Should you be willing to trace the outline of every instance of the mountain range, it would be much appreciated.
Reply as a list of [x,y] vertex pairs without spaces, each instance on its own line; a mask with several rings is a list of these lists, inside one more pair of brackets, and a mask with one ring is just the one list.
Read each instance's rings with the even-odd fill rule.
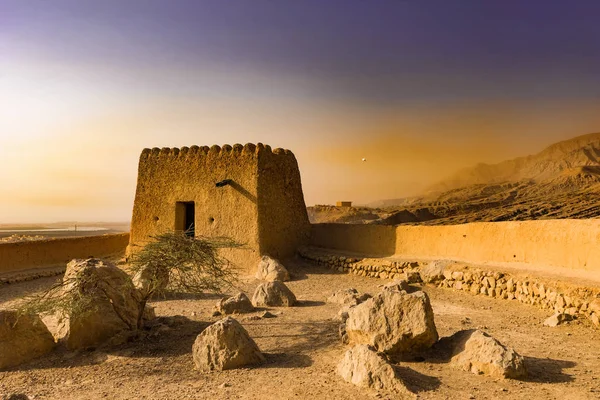
[[[479,164],[462,170],[427,189],[422,195],[409,198],[384,200],[369,205],[369,219],[360,220],[346,216],[342,217],[342,222],[393,224],[411,223],[430,224],[450,224],[480,221],[494,221],[562,218],[591,218],[600,217],[600,133],[592,133],[553,144],[536,154],[504,161],[496,164]],[[320,221],[328,220],[321,215]],[[355,215],[362,214],[354,210]]]

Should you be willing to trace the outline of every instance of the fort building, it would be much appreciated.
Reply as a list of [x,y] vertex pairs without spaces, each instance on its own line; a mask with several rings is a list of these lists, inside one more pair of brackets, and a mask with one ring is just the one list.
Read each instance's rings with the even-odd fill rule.
[[298,247],[307,243],[310,235],[310,227],[302,190],[299,168],[295,157],[291,151],[282,149],[271,150],[270,145],[256,144],[193,147],[144,149],[139,160],[138,179],[131,224],[131,234],[127,253],[130,255],[158,234],[171,231],[185,231],[194,236],[227,236],[244,245],[243,248],[227,250],[224,255],[241,269],[251,273],[256,267],[262,255],[269,255],[276,258],[284,258],[294,255]]
[[352,202],[350,201],[337,201],[336,203],[336,207],[352,207]]

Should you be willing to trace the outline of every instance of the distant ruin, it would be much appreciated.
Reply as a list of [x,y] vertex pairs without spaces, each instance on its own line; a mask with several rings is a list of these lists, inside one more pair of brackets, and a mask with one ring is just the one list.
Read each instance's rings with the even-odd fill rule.
[[256,144],[193,147],[144,149],[140,157],[136,192],[131,225],[131,235],[127,253],[131,254],[155,235],[169,231],[186,231],[195,236],[227,236],[245,245],[243,249],[230,250],[227,255],[232,262],[251,273],[255,269],[262,255],[283,258],[294,255],[298,247],[309,242],[310,227],[303,195],[297,160],[291,151],[282,149],[271,150],[270,145]]

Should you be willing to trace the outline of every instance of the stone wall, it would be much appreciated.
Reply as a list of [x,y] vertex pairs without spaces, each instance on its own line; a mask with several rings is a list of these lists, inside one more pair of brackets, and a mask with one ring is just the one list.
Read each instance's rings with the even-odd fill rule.
[[436,263],[443,271],[443,277],[431,283],[441,287],[463,292],[467,294],[492,297],[500,300],[515,301],[555,312],[567,314],[576,318],[583,318],[590,321],[594,326],[600,327],[600,288],[583,286],[561,281],[519,274],[513,274],[493,269],[487,269],[461,262],[443,261],[403,261],[381,258],[368,258],[349,255],[327,249],[308,247],[300,250],[299,256],[342,273],[351,273],[361,276],[385,279],[405,279],[411,282],[421,280],[413,276],[430,263]]
[[299,255],[304,258],[337,271],[342,272],[355,274],[361,276],[385,279],[405,279],[409,273],[417,272],[420,265],[420,261],[397,261],[384,258],[375,258],[344,254],[339,252],[335,252],[329,249],[325,249],[310,247],[304,247],[299,250]]
[[74,258],[103,257],[118,257],[124,255],[126,247],[129,241],[129,233],[95,236],[90,236],[67,238],[57,238],[40,240],[5,243],[0,243],[0,275],[6,275],[20,273],[24,271],[66,266],[67,262]]

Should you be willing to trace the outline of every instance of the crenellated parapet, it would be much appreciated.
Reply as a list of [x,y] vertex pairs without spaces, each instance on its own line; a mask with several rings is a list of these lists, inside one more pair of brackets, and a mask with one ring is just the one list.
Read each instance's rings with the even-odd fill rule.
[[251,272],[255,268],[262,255],[267,254],[276,257],[286,257],[294,255],[297,245],[307,243],[310,228],[302,192],[300,173],[296,158],[291,151],[279,148],[273,149],[269,145],[248,143],[231,145],[195,146],[176,148],[147,148],[142,151],[139,162],[137,187],[132,218],[129,255],[157,234],[168,231],[186,231],[193,227],[195,234],[205,236],[226,236],[244,244],[244,249],[231,250],[228,254],[229,260]]
[[271,146],[260,143],[255,144],[251,143],[247,143],[244,145],[238,143],[233,145],[226,144],[222,146],[216,145],[210,146],[196,146],[177,148],[160,148],[156,147],[152,148],[146,148],[141,152],[140,161],[159,159],[164,160],[168,159],[185,158],[220,157],[237,156],[256,156],[261,155],[294,156],[290,150],[279,148],[272,150]]

